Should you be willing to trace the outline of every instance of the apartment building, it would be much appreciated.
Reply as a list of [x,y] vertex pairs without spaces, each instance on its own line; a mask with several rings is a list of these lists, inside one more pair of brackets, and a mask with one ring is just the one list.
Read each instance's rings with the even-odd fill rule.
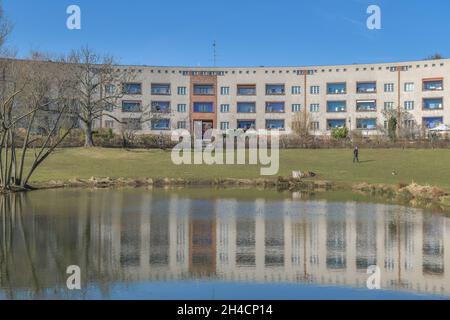
[[96,126],[120,131],[121,125],[107,116],[108,112],[125,122],[138,133],[149,134],[169,133],[176,128],[204,132],[210,128],[225,130],[248,129],[279,129],[288,134],[298,114],[309,119],[311,134],[329,134],[333,128],[346,126],[349,130],[359,130],[366,135],[381,133],[387,124],[383,109],[404,110],[411,116],[399,125],[411,128],[432,128],[440,124],[450,124],[450,108],[446,105],[450,92],[446,77],[450,74],[450,59],[393,63],[306,67],[236,67],[230,68],[118,66],[136,74],[134,82],[121,85],[124,95],[118,106],[107,111]]

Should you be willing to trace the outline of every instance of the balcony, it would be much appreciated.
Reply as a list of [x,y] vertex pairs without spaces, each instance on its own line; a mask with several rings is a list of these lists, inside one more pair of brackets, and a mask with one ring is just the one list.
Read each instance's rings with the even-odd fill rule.
[[170,119],[156,119],[151,121],[151,129],[154,130],[170,130]]
[[131,130],[142,130],[142,123],[140,118],[123,118],[122,120],[122,124],[124,125],[126,129]]
[[426,128],[431,129],[443,124],[443,117],[424,117],[422,120],[423,126]]
[[237,88],[237,95],[246,96],[252,96],[256,95],[256,85],[238,85]]
[[266,102],[266,107],[265,109],[266,113],[284,113],[285,111],[285,103],[283,102]]
[[170,113],[170,102],[166,101],[152,101],[151,104],[151,109],[153,113]]
[[141,83],[123,83],[122,86],[122,92],[123,94],[134,95],[138,95],[142,94],[142,87]]
[[423,91],[442,91],[443,89],[443,80],[441,79],[431,79],[429,80],[423,80]]
[[443,108],[443,98],[427,98],[423,99],[423,110],[442,110]]
[[245,131],[246,131],[250,129],[255,129],[256,125],[255,120],[237,120],[237,129],[241,129]]
[[329,113],[333,113],[346,112],[347,110],[346,105],[346,101],[328,101],[327,104],[327,112]]
[[346,84],[345,82],[343,83],[327,83],[327,94],[346,94]]
[[214,113],[214,106],[212,102],[194,102],[193,107],[193,112],[198,113]]
[[358,82],[357,85],[357,90],[356,88],[357,93],[376,93],[377,91],[376,82]]
[[240,113],[256,113],[256,103],[254,102],[238,102],[237,105],[237,112]]
[[194,89],[193,91],[194,95],[214,95],[215,93],[214,85],[202,85],[196,84],[195,86],[194,84]]
[[356,122],[356,128],[362,130],[376,130],[377,126],[377,119],[375,118],[371,118],[373,119],[357,119]]
[[284,95],[285,93],[285,85],[283,84],[269,84],[267,85],[266,86],[266,95]]
[[271,120],[266,120],[266,129],[271,130],[284,130],[285,128],[285,122],[284,120],[274,119],[269,119]]
[[338,128],[342,128],[346,126],[346,120],[344,119],[328,119],[327,122],[327,130],[330,130]]
[[377,110],[376,101],[377,100],[361,100],[356,102],[356,111],[361,112],[374,112]]
[[122,104],[122,112],[127,113],[137,112],[141,112],[142,110],[142,105],[140,101],[123,101]]
[[154,95],[170,95],[171,93],[171,91],[170,84],[152,84],[151,87],[151,94]]

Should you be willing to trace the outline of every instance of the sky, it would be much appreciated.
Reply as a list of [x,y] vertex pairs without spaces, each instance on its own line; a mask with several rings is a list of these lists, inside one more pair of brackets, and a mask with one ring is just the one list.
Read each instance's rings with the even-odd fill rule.
[[[450,1],[446,0],[231,0],[113,0],[2,0],[5,13],[14,26],[7,45],[16,50],[19,57],[26,58],[32,50],[58,55],[87,45],[102,54],[111,54],[122,64],[169,66],[214,66],[213,42],[216,42],[216,66],[297,66],[387,62],[423,59],[437,52],[450,58]],[[369,30],[366,25],[368,5],[377,4],[381,10],[381,30]],[[68,5],[78,5],[81,10],[81,30],[69,30],[66,26],[66,21],[69,16],[66,12]]]

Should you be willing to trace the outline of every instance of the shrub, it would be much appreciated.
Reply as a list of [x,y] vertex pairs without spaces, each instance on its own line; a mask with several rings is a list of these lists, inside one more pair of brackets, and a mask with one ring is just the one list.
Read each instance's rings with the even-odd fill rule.
[[334,139],[344,139],[348,137],[348,133],[349,133],[348,129],[346,127],[342,127],[340,128],[335,128],[333,129],[331,134]]

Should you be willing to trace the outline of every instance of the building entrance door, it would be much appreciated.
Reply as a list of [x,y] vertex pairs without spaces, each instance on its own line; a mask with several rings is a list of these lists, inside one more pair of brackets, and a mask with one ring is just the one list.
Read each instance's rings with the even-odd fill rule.
[[211,139],[211,133],[206,132],[213,128],[213,121],[209,120],[194,120],[194,132],[196,139]]

